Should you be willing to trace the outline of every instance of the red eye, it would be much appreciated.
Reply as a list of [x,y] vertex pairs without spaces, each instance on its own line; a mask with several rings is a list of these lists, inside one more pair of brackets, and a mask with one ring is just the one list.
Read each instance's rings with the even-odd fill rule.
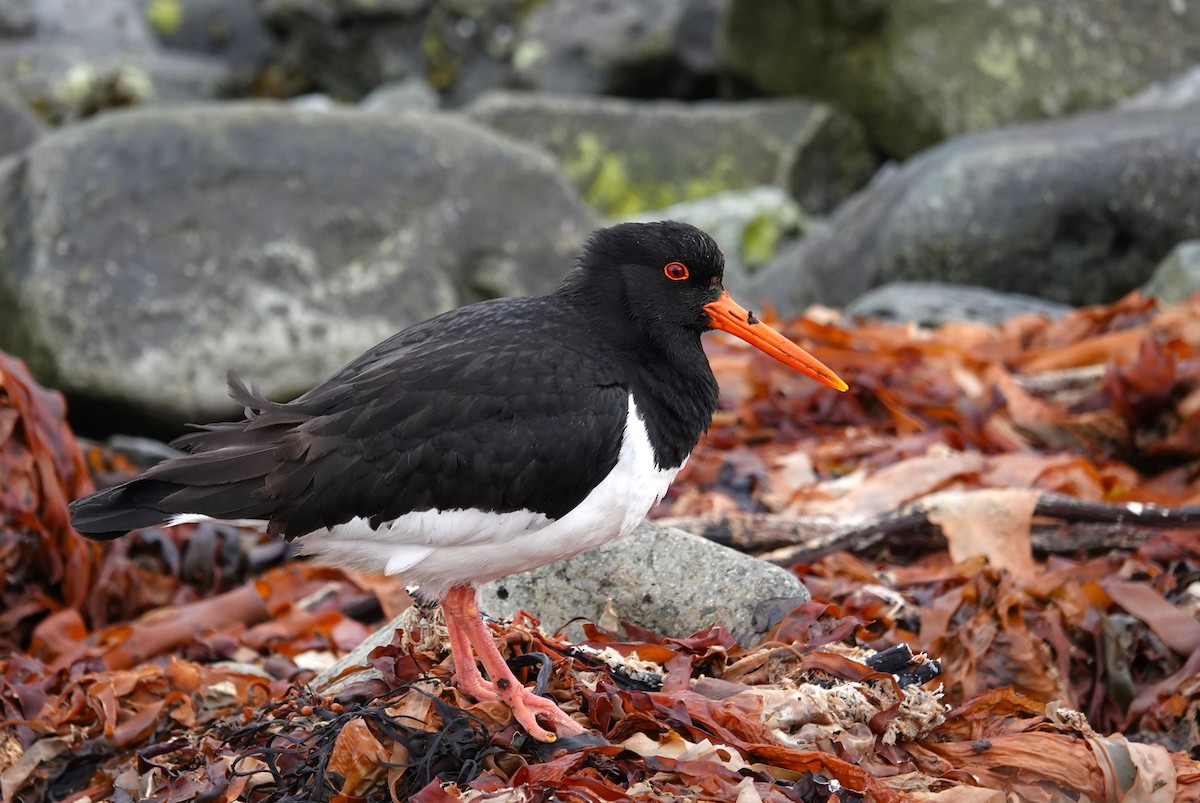
[[681,281],[688,278],[689,272],[686,266],[679,262],[670,262],[664,268],[664,273],[670,279],[676,281]]

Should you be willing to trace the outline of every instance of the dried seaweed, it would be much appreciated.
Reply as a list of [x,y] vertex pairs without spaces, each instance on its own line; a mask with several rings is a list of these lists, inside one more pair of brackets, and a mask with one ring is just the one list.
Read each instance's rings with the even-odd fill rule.
[[[782,560],[806,583],[815,601],[780,603],[760,612],[768,636],[746,650],[719,627],[673,639],[633,626],[587,626],[588,642],[576,646],[542,633],[530,615],[491,626],[516,673],[590,726],[591,739],[548,746],[527,739],[501,704],[461,698],[436,624],[419,618],[329,689],[307,683],[410,602],[396,582],[298,562],[257,533],[215,525],[145,530],[100,548],[67,527],[66,500],[128,475],[135,467],[112,450],[76,442],[64,422],[61,397],[36,385],[18,361],[0,354],[0,801],[301,801],[603,800],[832,801],[966,800],[969,788],[1030,800],[1200,800],[1200,534],[1191,515],[1200,495],[1200,299],[1167,308],[1133,294],[1115,305],[1079,310],[1055,322],[1025,316],[996,327],[951,323],[936,330],[872,323],[853,326],[822,310],[781,327],[851,382],[846,395],[819,387],[729,340],[708,346],[724,394],[715,423],[655,516],[700,523],[735,546]],[[839,529],[844,533],[817,551],[792,548]],[[1173,518],[1153,523],[1149,504],[1171,508]],[[882,537],[844,537],[876,526]]]

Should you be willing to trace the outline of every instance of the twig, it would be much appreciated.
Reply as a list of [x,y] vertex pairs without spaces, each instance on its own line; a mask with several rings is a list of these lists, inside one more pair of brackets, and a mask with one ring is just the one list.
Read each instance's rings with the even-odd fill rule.
[[[923,500],[847,525],[829,517],[807,517],[730,513],[719,517],[666,518],[659,523],[688,531],[744,551],[758,553],[761,558],[780,565],[808,562],[837,551],[866,552],[898,536],[905,536],[907,547],[916,545],[910,540],[915,536],[943,537],[939,528],[929,520]],[[1117,549],[1134,549],[1144,540],[1147,529],[1178,528],[1200,528],[1200,505],[1169,507],[1137,503],[1114,504],[1090,501],[1060,494],[1043,493],[1033,511],[1036,517],[1060,520],[1058,524],[1035,523],[1031,534],[1034,552],[1045,554],[1095,554]]]

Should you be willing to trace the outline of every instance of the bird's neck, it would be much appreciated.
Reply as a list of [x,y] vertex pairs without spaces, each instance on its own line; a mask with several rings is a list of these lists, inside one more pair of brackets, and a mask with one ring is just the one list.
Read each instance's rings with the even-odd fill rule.
[[676,468],[682,464],[710,423],[717,406],[718,386],[701,344],[699,332],[650,326],[635,319],[621,306],[619,297],[601,292],[570,292],[574,289],[565,283],[558,294],[585,319],[590,334],[603,349],[613,355],[626,372],[626,379],[647,430],[659,469]]
[[677,468],[682,464],[710,424],[717,405],[718,387],[697,335],[688,344],[664,353],[655,348],[642,351],[633,361],[629,379],[635,402],[646,426],[659,468]]

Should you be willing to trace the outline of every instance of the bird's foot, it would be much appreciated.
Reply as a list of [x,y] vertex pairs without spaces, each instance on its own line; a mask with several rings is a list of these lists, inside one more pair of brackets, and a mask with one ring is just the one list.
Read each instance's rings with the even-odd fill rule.
[[[558,735],[574,735],[585,733],[586,729],[570,717],[553,701],[512,680],[502,678],[494,684],[499,699],[510,707],[517,722],[535,739],[545,742],[554,742]],[[554,726],[556,732],[548,731],[539,724],[535,718],[539,715]]]
[[[578,735],[587,731],[559,708],[555,702],[539,695],[521,684],[498,651],[489,631],[480,618],[473,588],[460,586],[450,590],[443,602],[451,649],[458,675],[458,690],[478,700],[499,700],[509,706],[516,720],[533,738],[543,742],[555,742],[557,734],[541,726],[536,717],[541,716],[563,735]],[[491,681],[483,677],[472,655],[472,647],[479,658]]]
[[[472,661],[469,669],[459,671],[457,685],[459,691],[477,700],[498,700],[506,704],[513,712],[514,718],[535,739],[545,742],[552,742],[560,735],[576,735],[587,731],[568,715],[553,701],[524,686],[509,672],[507,677],[501,677],[498,683],[483,679]],[[539,725],[536,719],[539,715],[554,726],[557,735]]]

